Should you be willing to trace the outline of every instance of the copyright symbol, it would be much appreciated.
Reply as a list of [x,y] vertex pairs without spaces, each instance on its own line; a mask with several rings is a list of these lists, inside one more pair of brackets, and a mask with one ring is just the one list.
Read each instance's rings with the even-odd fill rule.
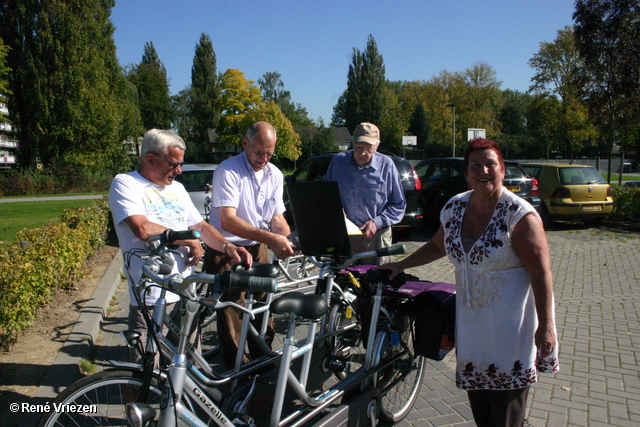
[[17,403],[11,403],[10,406],[10,411],[15,413],[19,411],[20,405]]

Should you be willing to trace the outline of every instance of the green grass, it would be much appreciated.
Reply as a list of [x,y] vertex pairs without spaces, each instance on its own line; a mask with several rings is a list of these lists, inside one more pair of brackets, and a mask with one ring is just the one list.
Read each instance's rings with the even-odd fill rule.
[[72,200],[50,201],[24,202],[12,202],[0,203],[0,241],[8,242],[13,240],[17,232],[25,228],[34,228],[39,227],[60,219],[62,214],[65,209],[72,209],[88,205],[96,200]]

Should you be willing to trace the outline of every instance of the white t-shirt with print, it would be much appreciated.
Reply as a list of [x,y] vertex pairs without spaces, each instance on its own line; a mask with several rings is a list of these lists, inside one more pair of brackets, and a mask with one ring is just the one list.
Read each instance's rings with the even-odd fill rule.
[[[109,201],[121,250],[127,261],[126,252],[135,249],[145,249],[144,242],[136,237],[124,219],[134,215],[144,215],[150,221],[177,231],[184,230],[201,222],[202,218],[182,184],[175,181],[169,186],[159,186],[147,180],[138,171],[117,175],[112,182],[109,197]],[[192,268],[185,265],[187,260],[187,248],[181,246],[179,250],[184,256],[174,256],[176,262],[172,273],[181,273],[186,276],[192,272]],[[137,283],[141,277],[141,269],[144,261],[134,255],[131,259],[131,270],[133,282]],[[146,305],[153,305],[161,292],[158,287],[154,287],[146,294]],[[177,301],[179,297],[167,291],[166,299],[168,303]],[[134,297],[130,286],[131,305],[138,305]]]

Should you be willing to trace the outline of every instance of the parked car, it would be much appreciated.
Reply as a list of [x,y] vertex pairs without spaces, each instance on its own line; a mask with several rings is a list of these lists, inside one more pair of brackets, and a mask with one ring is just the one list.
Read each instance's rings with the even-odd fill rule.
[[630,187],[640,188],[640,181],[627,181],[622,185]]
[[547,224],[555,220],[565,220],[576,219],[592,224],[600,222],[611,213],[614,205],[611,188],[604,178],[594,167],[586,165],[561,163],[520,163],[524,170],[539,180],[539,195],[543,203],[542,216]]
[[[403,219],[400,223],[393,226],[393,230],[396,237],[407,237],[418,227],[422,224],[422,211],[418,201],[419,199],[420,181],[409,161],[401,157],[390,154],[386,154],[393,160],[395,165],[398,170],[401,180],[407,205]],[[292,174],[285,177],[285,183],[313,181],[324,181],[327,169],[331,161],[335,154],[326,154],[309,158],[299,167]],[[285,187],[285,205],[287,209],[285,213],[285,217],[290,225],[293,226],[293,216],[289,207],[289,203]]]
[[184,185],[192,201],[205,220],[208,220],[210,199],[212,186],[213,172],[218,165],[216,164],[186,164],[182,166],[182,173],[177,176],[176,180]]
[[[422,206],[425,218],[425,225],[436,225],[439,220],[439,213],[449,199],[459,193],[470,190],[464,174],[464,158],[433,158],[420,161],[415,166],[415,170],[419,177],[422,184],[421,196]],[[505,161],[505,178],[503,182],[506,188],[528,201],[537,210],[541,210],[541,201],[538,195],[538,181],[526,173],[517,162]]]

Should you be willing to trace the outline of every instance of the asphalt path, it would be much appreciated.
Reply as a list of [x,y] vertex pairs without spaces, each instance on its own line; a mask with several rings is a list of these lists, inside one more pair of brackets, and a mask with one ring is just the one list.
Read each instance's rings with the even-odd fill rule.
[[101,199],[106,195],[71,195],[67,196],[53,196],[31,197],[2,198],[0,198],[0,203],[21,202],[30,202],[47,201],[70,200],[82,200],[97,199]]

